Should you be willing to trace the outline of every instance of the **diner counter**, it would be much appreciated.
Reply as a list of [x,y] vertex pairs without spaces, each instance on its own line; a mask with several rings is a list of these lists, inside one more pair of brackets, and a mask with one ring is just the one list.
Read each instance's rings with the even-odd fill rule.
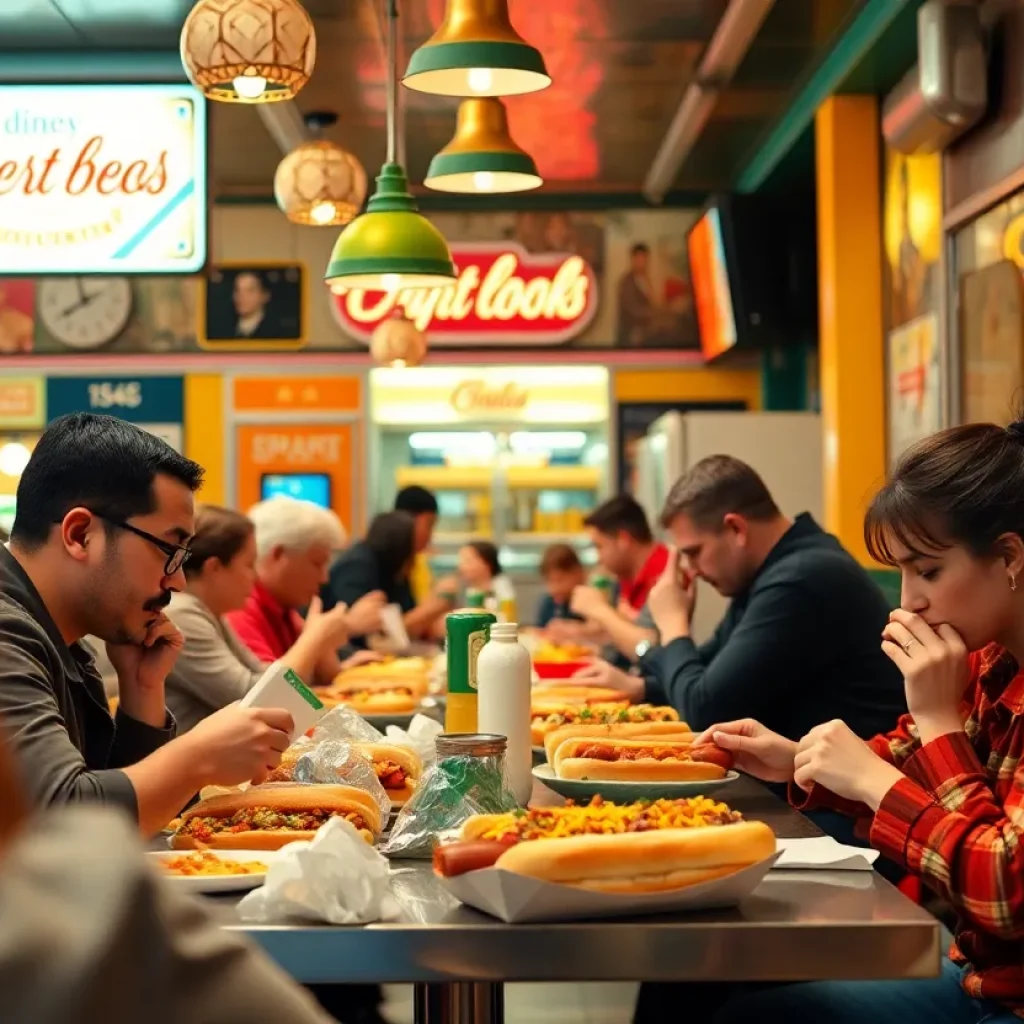
[[[450,1004],[442,1019],[500,1020],[500,1008],[479,1005],[496,998],[491,983],[537,981],[575,982],[629,980],[694,981],[723,980],[768,981],[827,979],[919,978],[936,976],[940,965],[940,924],[872,871],[772,871],[752,896],[735,909],[585,922],[508,925],[458,903],[437,881],[428,862],[394,861],[393,892],[403,911],[399,921],[349,928],[309,925],[259,926],[230,922],[226,926],[243,931],[298,981],[305,983],[419,983],[431,987],[467,981],[462,1001],[475,1000],[472,1007],[454,1015]],[[817,827],[753,780],[744,778],[722,791],[722,798],[749,818],[765,820],[783,838],[819,835]],[[557,803],[555,795],[539,788],[534,802]],[[425,1008],[417,1020],[435,1019]]]

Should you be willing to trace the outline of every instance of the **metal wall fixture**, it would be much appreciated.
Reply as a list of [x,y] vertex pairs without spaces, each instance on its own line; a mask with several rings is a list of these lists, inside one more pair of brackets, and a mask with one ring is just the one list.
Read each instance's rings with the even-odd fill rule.
[[186,18],[180,38],[180,56],[187,76],[211,101],[259,104],[292,100],[308,81],[315,63],[316,41],[313,22],[298,0],[199,0]]

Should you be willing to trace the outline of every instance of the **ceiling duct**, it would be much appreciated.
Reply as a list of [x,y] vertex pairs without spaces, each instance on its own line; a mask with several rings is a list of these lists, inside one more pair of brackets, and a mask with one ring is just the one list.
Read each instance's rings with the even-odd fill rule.
[[974,126],[984,115],[988,101],[985,37],[979,5],[971,0],[927,0],[918,11],[918,62],[885,99],[883,106],[883,132],[886,142],[899,152],[909,155],[939,152]]

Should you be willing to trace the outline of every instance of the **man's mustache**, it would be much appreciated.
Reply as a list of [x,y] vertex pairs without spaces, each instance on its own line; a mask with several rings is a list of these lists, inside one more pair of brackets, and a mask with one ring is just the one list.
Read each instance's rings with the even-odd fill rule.
[[160,612],[168,606],[172,599],[172,592],[168,591],[164,591],[159,596],[149,599],[144,605],[144,610],[149,611]]

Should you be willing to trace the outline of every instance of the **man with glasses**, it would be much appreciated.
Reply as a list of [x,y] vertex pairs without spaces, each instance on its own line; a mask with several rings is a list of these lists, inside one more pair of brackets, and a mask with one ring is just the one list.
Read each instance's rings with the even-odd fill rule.
[[[183,572],[194,527],[194,494],[202,480],[202,468],[142,429],[111,417],[81,413],[56,419],[41,437],[19,482],[16,515],[9,548],[0,548],[0,717],[8,730],[32,797],[38,805],[91,801],[120,806],[133,816],[146,836],[160,831],[205,785],[233,785],[262,778],[279,763],[294,725],[284,710],[225,708],[179,739],[174,739],[174,723],[165,707],[164,682],[184,641],[164,612],[173,593],[185,588]],[[81,641],[87,634],[103,639],[118,679],[119,708],[112,717],[91,652]]]

